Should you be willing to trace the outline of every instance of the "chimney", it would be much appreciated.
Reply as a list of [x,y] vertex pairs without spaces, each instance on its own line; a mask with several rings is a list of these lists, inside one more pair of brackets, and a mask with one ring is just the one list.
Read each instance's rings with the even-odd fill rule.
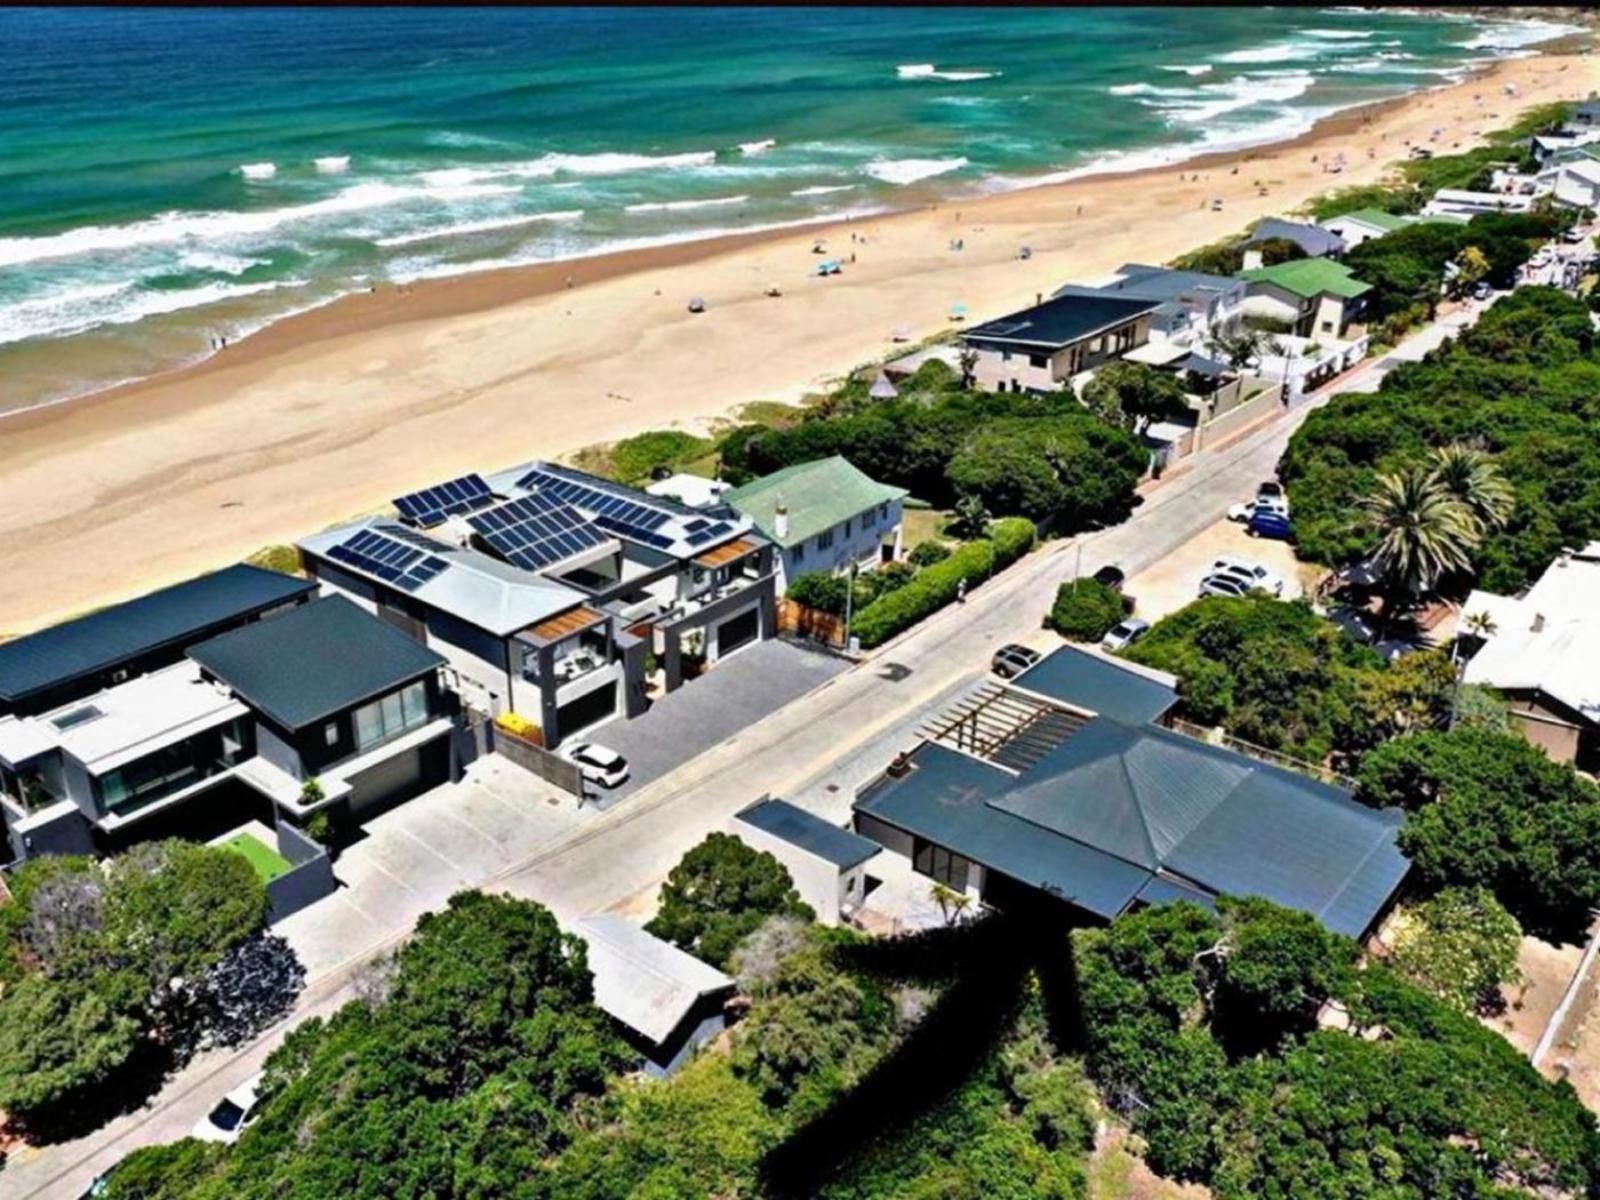
[[1536,613],[1531,624],[1530,631],[1534,633],[1539,633],[1543,631],[1545,624],[1545,616],[1541,613]]
[[1257,249],[1247,249],[1243,255],[1242,269],[1251,270],[1260,268],[1263,264],[1261,251]]
[[779,502],[776,508],[774,516],[774,533],[777,539],[782,540],[788,536],[789,528],[788,511],[785,503]]

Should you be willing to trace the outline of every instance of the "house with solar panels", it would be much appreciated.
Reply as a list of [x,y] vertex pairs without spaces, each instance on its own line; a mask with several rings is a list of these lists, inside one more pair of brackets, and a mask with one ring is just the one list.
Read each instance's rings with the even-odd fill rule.
[[853,806],[856,832],[909,860],[914,871],[998,908],[1032,905],[1065,906],[1077,922],[1103,922],[1142,906],[1180,899],[1211,907],[1219,895],[1259,896],[1315,916],[1332,931],[1361,939],[1381,921],[1410,867],[1396,842],[1403,814],[1364,806],[1343,788],[1191,738],[1158,724],[1177,701],[1173,679],[1089,650],[1064,646],[1009,683],[986,682],[923,730],[924,740],[859,790]]
[[638,715],[647,705],[647,662],[652,656],[661,668],[664,690],[674,690],[695,672],[775,632],[774,551],[746,517],[727,509],[700,510],[555,464],[533,462],[488,476],[472,475],[396,499],[396,518],[372,518],[307,537],[298,544],[311,574],[443,656],[465,703],[488,715],[516,712],[538,724],[547,746],[612,717]]
[[1089,295],[1058,295],[1029,307],[974,327],[962,334],[963,347],[977,355],[973,371],[975,386],[988,391],[1037,392],[1059,391],[1074,378],[1149,342],[1154,312],[1162,301],[1097,293]]

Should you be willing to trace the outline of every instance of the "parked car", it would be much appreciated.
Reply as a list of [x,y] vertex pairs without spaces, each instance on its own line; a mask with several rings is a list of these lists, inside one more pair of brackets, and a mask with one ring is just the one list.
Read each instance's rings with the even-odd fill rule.
[[1222,574],[1214,574],[1204,577],[1199,586],[1198,593],[1199,597],[1219,596],[1236,598],[1244,596],[1253,590],[1251,584],[1235,576]]
[[558,753],[563,758],[577,766],[583,779],[609,789],[619,786],[629,778],[629,767],[627,761],[619,754],[597,743],[579,741],[563,745]]
[[1583,241],[1585,235],[1580,229],[1573,227],[1565,231],[1563,235],[1563,241],[1568,244],[1577,244]]
[[1102,567],[1093,574],[1093,580],[1115,591],[1120,593],[1126,578],[1125,573],[1118,565],[1107,565]]
[[1286,514],[1269,511],[1258,511],[1252,515],[1246,525],[1246,533],[1253,537],[1265,537],[1280,540],[1291,541],[1293,537],[1293,526]]
[[1112,628],[1103,638],[1101,644],[1102,648],[1108,651],[1119,651],[1131,645],[1142,637],[1150,629],[1150,623],[1142,618],[1128,618]]
[[204,1141],[234,1144],[258,1115],[257,1095],[263,1074],[257,1073],[226,1095],[193,1127],[191,1136]]
[[1473,300],[1482,301],[1489,299],[1492,294],[1492,287],[1485,281],[1480,281],[1474,287],[1472,293]]
[[1253,500],[1231,506],[1227,512],[1228,519],[1237,522],[1247,522],[1258,511],[1268,511],[1287,516],[1289,511],[1286,497],[1258,497]]
[[1285,494],[1282,484],[1275,480],[1268,480],[1258,484],[1257,501],[1270,498],[1282,500]]
[[991,669],[995,674],[1004,679],[1014,678],[1033,666],[1041,659],[1042,655],[1037,651],[1019,644],[1007,644],[997,650],[991,659]]
[[1264,565],[1253,561],[1228,556],[1224,556],[1213,563],[1211,573],[1233,575],[1242,579],[1252,586],[1260,588],[1281,597],[1284,587],[1284,581]]

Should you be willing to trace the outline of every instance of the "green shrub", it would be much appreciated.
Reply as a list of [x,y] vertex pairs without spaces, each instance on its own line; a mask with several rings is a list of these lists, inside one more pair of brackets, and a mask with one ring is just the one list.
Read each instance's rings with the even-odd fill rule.
[[950,556],[951,551],[948,545],[938,540],[928,539],[917,544],[908,554],[908,561],[916,567],[927,567],[944,560]]
[[1033,522],[1023,517],[1006,517],[993,522],[989,531],[989,540],[994,544],[995,570],[1003,569],[1019,559],[1034,547],[1037,534]]
[[815,571],[799,575],[789,583],[786,594],[788,598],[796,603],[823,612],[842,617],[845,611],[848,592],[848,584],[845,578],[825,571]]
[[1120,595],[1105,585],[1092,578],[1061,583],[1048,618],[1050,627],[1063,636],[1076,641],[1097,642],[1123,618],[1123,604]]
[[950,603],[956,598],[961,582],[965,579],[969,586],[986,578],[996,569],[996,546],[984,539],[963,545],[948,558],[921,571],[911,583],[885,595],[856,613],[851,632],[867,649],[879,645]]
[[685,463],[704,456],[714,448],[710,441],[682,431],[672,430],[646,431],[618,442],[609,449],[610,474],[623,483],[647,482],[658,467],[677,468]]

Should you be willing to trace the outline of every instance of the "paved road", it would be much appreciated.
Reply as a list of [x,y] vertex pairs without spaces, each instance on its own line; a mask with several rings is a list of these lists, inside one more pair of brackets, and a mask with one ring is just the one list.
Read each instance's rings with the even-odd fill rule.
[[[564,919],[602,910],[645,912],[659,881],[684,852],[761,793],[796,794],[829,768],[892,732],[984,669],[995,646],[1033,636],[1060,580],[1114,561],[1132,576],[1209,526],[1273,471],[1287,440],[1309,411],[1340,390],[1369,390],[1396,359],[1413,358],[1471,318],[1463,313],[1302,400],[1289,412],[1233,442],[1202,453],[1152,489],[1129,522],[1092,535],[1051,544],[893,642],[871,660],[833,678],[724,743],[656,780],[570,835],[483,880],[482,885],[541,900]],[[205,1055],[177,1074],[150,1105],[81,1140],[16,1156],[0,1174],[0,1191],[8,1197],[78,1197],[91,1180],[138,1146],[182,1138],[218,1097],[248,1077],[283,1037],[288,1021],[243,1050]],[[400,936],[389,934],[367,945],[350,947],[350,958],[310,983],[291,1021],[327,1014],[353,996],[352,982],[372,959],[392,948]],[[862,774],[871,763],[853,762],[849,774]],[[842,790],[833,797],[842,812],[849,798]]]

